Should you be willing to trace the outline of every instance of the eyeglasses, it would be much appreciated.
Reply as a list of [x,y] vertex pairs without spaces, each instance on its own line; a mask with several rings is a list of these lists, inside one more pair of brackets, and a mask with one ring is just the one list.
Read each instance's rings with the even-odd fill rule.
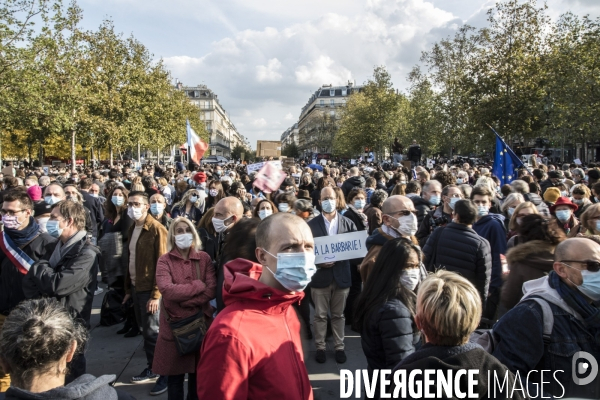
[[7,210],[2,209],[1,211],[0,209],[0,213],[3,217],[5,215],[14,216],[18,213],[25,211],[27,210],[19,210],[15,211]]
[[398,210],[400,211],[396,211],[388,213],[388,215],[396,214],[400,214],[404,216],[408,216],[408,215],[412,214],[416,216],[417,215],[417,211],[405,210]]
[[596,272],[600,271],[600,262],[595,260],[561,260],[559,262],[571,268],[575,268],[570,265],[565,263],[568,262],[574,263],[585,264],[586,266],[588,271],[592,272]]

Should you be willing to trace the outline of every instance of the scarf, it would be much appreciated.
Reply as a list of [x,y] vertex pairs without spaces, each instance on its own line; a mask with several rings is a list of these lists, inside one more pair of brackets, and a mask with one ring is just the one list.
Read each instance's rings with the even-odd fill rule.
[[39,233],[40,228],[38,224],[33,217],[30,217],[29,224],[25,229],[21,230],[11,229],[4,227],[4,231],[10,238],[16,246],[20,247],[28,243],[34,239]]
[[78,231],[72,236],[64,243],[60,240],[58,240],[57,244],[50,258],[49,262],[52,268],[56,268],[59,263],[69,250],[74,245],[81,240],[86,237],[87,233],[86,231]]
[[563,300],[574,310],[581,315],[585,323],[595,331],[596,342],[600,344],[600,310],[589,303],[579,291],[570,287],[563,282],[556,272],[551,271],[548,277],[549,286],[556,290]]

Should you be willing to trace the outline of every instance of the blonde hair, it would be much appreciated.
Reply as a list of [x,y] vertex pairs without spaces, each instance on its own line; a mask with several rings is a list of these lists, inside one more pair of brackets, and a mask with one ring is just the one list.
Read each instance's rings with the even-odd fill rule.
[[519,203],[521,204],[517,205],[514,212],[510,219],[509,224],[508,226],[509,230],[516,230],[519,226],[517,223],[517,216],[521,210],[528,208],[532,210],[532,214],[539,214],[539,212],[536,206],[531,202],[527,201],[528,202]]
[[501,212],[506,212],[508,209],[510,204],[511,204],[516,201],[520,202],[518,203],[520,204],[524,202],[525,200],[522,194],[518,193],[510,193],[503,202],[501,208]]
[[203,246],[200,238],[192,222],[188,218],[184,217],[176,217],[172,222],[170,226],[168,231],[167,242],[167,251],[169,252],[175,248],[175,227],[180,223],[185,223],[190,229],[193,236],[192,248],[198,251],[202,250]]
[[[492,191],[492,197],[495,190],[495,185],[494,181],[490,178],[486,176],[480,176],[480,177],[476,182],[475,186],[484,185],[482,186],[487,186],[490,191],[491,193]],[[492,200],[491,197],[490,200]]]
[[417,317],[420,328],[425,334],[429,342],[435,345],[454,346],[466,344],[471,333],[476,329],[480,322],[482,311],[482,304],[479,292],[475,288],[468,280],[453,272],[438,270],[437,272],[428,276],[420,285],[417,296]]

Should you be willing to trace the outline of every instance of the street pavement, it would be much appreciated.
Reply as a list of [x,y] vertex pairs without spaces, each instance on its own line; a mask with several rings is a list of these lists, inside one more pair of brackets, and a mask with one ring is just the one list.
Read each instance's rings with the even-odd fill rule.
[[[115,333],[124,325],[122,323],[110,327],[100,326],[100,307],[106,290],[94,298],[91,322],[92,327],[90,340],[86,354],[87,364],[87,372],[95,376],[110,374],[116,375],[116,387],[132,395],[138,399],[167,399],[167,393],[157,396],[150,396],[149,392],[155,382],[141,384],[130,384],[130,378],[142,372],[146,365],[146,359],[143,349],[143,342],[141,334],[133,338],[126,338]],[[341,368],[353,370],[366,368],[366,360],[362,351],[359,334],[352,331],[347,325],[345,342],[347,358],[346,364],[337,364],[334,358],[334,350],[332,338],[328,338],[327,347],[327,361],[323,364],[319,364],[314,360],[316,351],[314,340],[308,340],[303,333],[303,346],[305,361],[313,389],[315,400],[322,400],[339,399],[340,387],[339,377]]]

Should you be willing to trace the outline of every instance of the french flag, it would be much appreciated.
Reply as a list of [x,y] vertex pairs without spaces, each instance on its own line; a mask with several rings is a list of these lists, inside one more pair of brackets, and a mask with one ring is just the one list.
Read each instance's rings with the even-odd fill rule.
[[189,149],[189,156],[196,164],[200,164],[200,161],[208,147],[208,144],[201,139],[192,128],[188,120],[186,121],[187,127],[187,145]]

